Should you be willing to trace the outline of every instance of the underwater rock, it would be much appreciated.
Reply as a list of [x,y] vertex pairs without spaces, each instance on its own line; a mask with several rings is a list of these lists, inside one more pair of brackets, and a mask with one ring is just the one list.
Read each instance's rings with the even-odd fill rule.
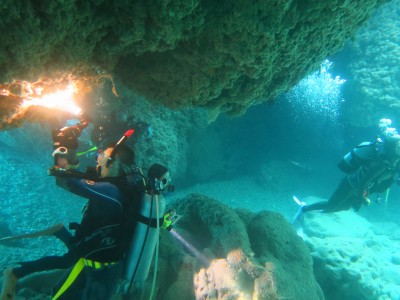
[[311,254],[314,260],[314,273],[325,294],[329,295],[329,299],[363,299],[367,300],[380,299],[399,299],[400,295],[398,287],[400,275],[400,269],[395,258],[400,249],[396,242],[391,239],[390,233],[393,223],[388,224],[388,230],[384,236],[381,228],[378,235],[374,233],[374,226],[383,226],[382,222],[374,225],[354,212],[350,211],[338,212],[340,213],[325,214],[309,212],[305,216],[304,229],[305,239],[311,250]]
[[292,297],[299,299],[324,299],[321,289],[314,278],[312,267],[313,264],[308,249],[304,243],[297,235],[293,229],[284,217],[278,213],[265,211],[255,214],[250,218],[246,218],[245,222],[251,245],[255,257],[264,264],[269,264],[274,266],[274,270],[273,274],[277,283],[279,298]]
[[215,298],[223,300],[226,299],[279,299],[275,279],[273,275],[274,269],[273,264],[266,264],[265,267],[256,265],[252,263],[250,258],[246,257],[241,250],[234,250],[228,254],[227,259],[219,259],[213,260],[208,268],[202,268],[194,277],[195,299],[206,299]]
[[[130,90],[122,86],[119,88],[120,98],[124,99],[125,103],[130,102],[123,110],[130,118],[146,122],[150,126],[151,134],[148,138],[140,138],[134,145],[136,165],[146,170],[155,162],[159,162],[168,167],[173,181],[186,179],[186,170],[190,168],[192,171],[195,167],[188,164],[187,159],[188,147],[192,136],[196,136],[201,130],[207,126],[207,119],[204,112],[195,109],[171,110],[163,106],[154,104],[135,94]],[[107,111],[109,105],[105,104],[103,110]],[[113,97],[114,101],[118,101],[118,98]]]
[[340,63],[345,64],[351,79],[345,86],[346,98],[353,100],[344,103],[344,110],[347,121],[353,125],[362,127],[371,126],[376,126],[379,118],[384,117],[390,111],[393,117],[400,118],[398,111],[400,99],[400,88],[397,82],[400,75],[400,70],[396,67],[400,53],[400,41],[392,37],[397,36],[400,29],[400,0],[394,0],[381,7],[376,13],[356,36],[347,46],[343,52],[343,59],[339,56]]
[[185,255],[182,259],[179,269],[177,272],[177,276],[175,282],[168,286],[165,295],[162,299],[167,300],[184,299],[185,296],[188,299],[194,299],[195,296],[193,286],[193,275],[195,271],[195,267],[197,263],[195,258],[188,256],[190,255]]
[[[54,270],[50,271],[40,272],[29,275],[18,281],[17,286],[17,295],[16,300],[50,300],[53,287],[58,283],[61,277],[65,274],[65,270]],[[0,289],[2,284],[3,279],[4,278],[0,277]]]
[[184,217],[179,221],[179,226],[185,229],[196,241],[201,249],[210,248],[216,257],[225,257],[231,251],[240,248],[246,255],[250,255],[252,252],[248,235],[246,231],[245,224],[241,221],[239,216],[229,207],[209,197],[198,194],[193,194],[180,201],[174,202],[173,206],[179,214]]
[[[279,299],[292,296],[296,299],[324,299],[322,292],[315,279],[312,269],[312,261],[306,246],[283,216],[270,212],[263,212],[256,214],[243,210],[235,211],[214,199],[198,194],[193,194],[171,204],[182,217],[177,224],[176,231],[180,232],[199,252],[199,256],[207,257],[207,264],[197,256],[197,262],[192,260],[192,283],[196,299],[237,299],[241,297],[245,299]],[[164,251],[167,244],[169,254],[175,251],[170,242],[161,244],[160,252]],[[193,290],[190,294],[176,299],[191,299]],[[173,260],[174,264],[188,264],[178,260]],[[180,247],[195,257],[187,248]]]
[[262,2],[253,2],[250,6],[246,0],[210,2],[196,0],[188,1],[109,1],[87,1],[83,2],[45,1],[26,2],[19,0],[5,3],[1,6],[2,18],[0,29],[3,34],[0,52],[1,82],[17,79],[35,81],[42,77],[57,78],[60,73],[100,74],[104,71],[121,79],[133,90],[150,100],[175,108],[180,107],[201,106],[211,108],[216,117],[220,111],[240,115],[250,106],[260,102],[273,100],[279,94],[292,88],[299,80],[318,68],[322,60],[339,50],[343,45],[385,0],[377,0],[318,2],[275,1],[266,5]]

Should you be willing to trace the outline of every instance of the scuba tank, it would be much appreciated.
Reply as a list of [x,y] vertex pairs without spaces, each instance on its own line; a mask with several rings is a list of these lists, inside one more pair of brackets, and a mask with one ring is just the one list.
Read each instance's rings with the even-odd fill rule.
[[156,188],[148,188],[148,183],[146,189],[142,196],[139,214],[137,216],[137,223],[125,258],[122,284],[120,292],[125,295],[129,295],[134,292],[141,292],[144,286],[144,283],[147,278],[151,264],[152,258],[158,241],[160,228],[162,225],[163,216],[165,212],[166,202],[161,190],[157,190]]
[[373,142],[364,142],[360,144],[353,149],[348,153],[339,161],[338,166],[342,171],[349,174],[355,172],[359,167],[365,163],[374,159],[379,151],[379,145],[383,142],[379,139]]

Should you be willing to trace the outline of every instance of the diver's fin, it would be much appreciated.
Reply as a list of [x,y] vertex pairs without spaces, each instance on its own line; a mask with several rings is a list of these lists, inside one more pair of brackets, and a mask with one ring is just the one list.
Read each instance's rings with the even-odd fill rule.
[[306,203],[301,201],[295,196],[293,196],[293,199],[298,205],[299,206],[297,211],[291,223],[294,227],[297,233],[297,235],[303,238],[304,234],[303,233],[303,228],[304,214],[302,209],[306,204]]
[[15,236],[11,236],[0,238],[0,243],[5,242],[27,238],[34,238],[42,236],[48,236],[52,235],[56,232],[60,230],[63,226],[62,224],[58,224],[51,227],[47,228],[43,230],[37,231],[32,233],[19,235]]
[[298,205],[299,206],[297,211],[291,223],[293,225],[299,219],[303,217],[303,212],[302,210],[306,203],[301,201],[295,196],[293,196],[293,199]]
[[298,222],[297,225],[296,227],[295,225],[295,229],[298,236],[300,236],[303,240],[304,238],[303,226],[302,222]]

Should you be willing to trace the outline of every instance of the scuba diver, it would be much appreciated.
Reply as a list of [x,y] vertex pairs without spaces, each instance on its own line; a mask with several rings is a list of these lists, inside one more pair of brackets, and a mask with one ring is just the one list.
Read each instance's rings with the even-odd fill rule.
[[[154,196],[150,198],[153,211],[146,211],[143,204],[148,200],[143,195],[145,191],[157,190],[161,192],[170,185],[169,172],[146,179],[137,168],[133,168],[135,153],[123,143],[133,134],[133,130],[128,130],[116,145],[99,152],[97,159],[97,167],[89,169],[86,173],[76,172],[79,162],[76,156],[76,150],[78,146],[78,139],[83,129],[87,126],[87,122],[83,121],[74,126],[66,127],[53,132],[54,150],[54,167],[49,170],[49,174],[56,177],[57,185],[75,194],[88,199],[80,224],[70,223],[70,229],[75,231],[73,237],[64,226],[58,225],[49,230],[44,230],[46,235],[54,235],[63,241],[68,248],[67,253],[61,256],[47,256],[35,261],[20,262],[18,267],[9,268],[4,271],[4,280],[0,300],[11,300],[15,298],[15,291],[17,280],[31,273],[47,270],[72,268],[68,275],[55,290],[53,299],[110,299],[117,289],[124,264],[128,263],[128,258],[132,261],[132,244],[151,250],[147,238],[154,235],[148,234],[150,224],[138,231],[136,223],[141,222],[136,219],[137,215],[147,216],[144,220],[154,222]],[[152,256],[146,255],[147,262],[139,258],[134,262],[130,262],[129,268],[145,272],[136,266],[143,264],[150,265]],[[144,233],[146,238],[137,243],[137,236]],[[131,277],[124,276],[125,281],[133,282],[133,273]],[[157,207],[157,213],[162,217],[165,212]],[[154,188],[146,187],[147,182],[153,184]],[[148,274],[139,274],[146,277]]]
[[[109,299],[113,291],[111,287],[116,283],[113,267],[124,257],[124,235],[121,222],[124,212],[125,202],[135,193],[132,193],[133,188],[125,186],[115,179],[122,179],[131,172],[131,166],[134,161],[134,154],[132,150],[121,142],[115,146],[104,151],[98,158],[98,169],[99,179],[105,180],[97,182],[82,178],[78,172],[74,173],[70,171],[76,168],[78,161],[73,153],[78,145],[77,138],[84,125],[62,128],[57,134],[53,136],[55,149],[53,153],[55,161],[55,167],[49,171],[56,176],[56,184],[82,197],[89,199],[81,223],[74,226],[75,234],[65,241],[69,251],[62,256],[48,256],[31,262],[21,262],[19,267],[4,270],[5,279],[0,299],[14,299],[16,280],[34,272],[52,269],[67,269],[74,265],[69,277],[52,299],[88,299],[93,296],[100,296],[94,299]],[[74,294],[69,293],[67,283],[75,285]],[[58,235],[61,232],[66,232],[64,227],[54,233]],[[84,265],[92,267],[83,272]],[[99,280],[106,280],[107,284],[100,284]]]
[[303,214],[309,211],[318,210],[327,213],[342,211],[352,208],[356,211],[360,209],[362,205],[369,205],[370,201],[369,196],[375,193],[383,193],[387,191],[393,183],[395,176],[400,170],[400,136],[396,129],[391,127],[392,121],[389,119],[381,119],[379,125],[381,130],[382,136],[371,142],[363,142],[343,157],[343,158],[338,164],[339,168],[347,174],[341,181],[339,185],[328,201],[322,201],[308,205],[294,197],[295,202],[300,206],[292,222],[295,225],[302,220]]
[[132,145],[142,139],[148,140],[152,138],[153,131],[152,127],[147,123],[142,121],[136,120],[136,118],[131,119],[125,112],[120,112],[114,111],[107,115],[103,115],[99,120],[94,123],[94,127],[91,136],[91,141],[99,148],[105,148],[111,143],[115,142],[114,140],[120,133],[132,128],[134,129],[135,133],[129,141],[129,144]]

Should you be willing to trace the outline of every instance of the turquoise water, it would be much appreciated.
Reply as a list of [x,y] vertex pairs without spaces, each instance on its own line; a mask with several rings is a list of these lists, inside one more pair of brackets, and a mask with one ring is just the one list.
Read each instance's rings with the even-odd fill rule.
[[[293,199],[293,195],[308,203],[329,199],[344,174],[338,169],[337,164],[342,157],[361,142],[374,140],[379,133],[378,123],[380,118],[392,118],[394,127],[400,128],[399,93],[400,63],[399,18],[393,20],[389,16],[398,15],[399,1],[392,1],[392,5],[381,12],[359,33],[355,43],[349,43],[341,52],[321,63],[321,68],[302,80],[293,90],[281,95],[274,104],[263,104],[251,107],[245,115],[237,118],[221,116],[197,136],[188,136],[189,152],[176,154],[185,159],[187,167],[181,167],[175,176],[176,192],[166,196],[169,204],[191,193],[199,193],[212,197],[233,208],[243,208],[256,212],[267,210],[279,212],[290,222],[298,208]],[[357,212],[349,211],[326,215],[315,213],[306,216],[304,223],[304,239],[314,260],[314,273],[328,300],[400,299],[400,225],[399,221],[400,189],[395,183],[388,194],[372,195],[370,207],[363,207]],[[85,201],[56,187],[53,178],[47,175],[47,170],[52,164],[50,127],[26,123],[23,127],[0,133],[0,237],[39,230],[60,222],[64,224],[80,220]],[[0,245],[0,270],[19,260],[36,259],[48,254],[62,254],[65,250],[60,242],[46,237]],[[203,145],[205,151],[195,151],[197,143]],[[168,124],[151,130],[165,130]],[[94,157],[90,157],[84,162],[92,163]]]

